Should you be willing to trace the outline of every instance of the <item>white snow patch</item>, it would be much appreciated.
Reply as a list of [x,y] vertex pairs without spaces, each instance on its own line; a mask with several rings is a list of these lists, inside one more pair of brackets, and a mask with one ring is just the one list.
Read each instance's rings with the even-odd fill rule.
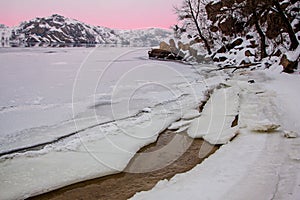
[[211,144],[225,144],[227,143],[239,133],[239,129],[238,127],[234,127],[225,130],[220,133],[216,132],[209,132],[209,134],[204,135],[203,139],[210,143]]
[[184,120],[180,120],[180,121],[172,123],[168,128],[170,130],[176,130],[182,128],[180,127],[185,127],[191,123],[191,120],[188,121]]
[[257,122],[255,122],[249,125],[249,129],[253,131],[260,132],[273,132],[279,128],[280,126],[280,125],[273,123],[266,119],[265,120]]
[[300,45],[298,45],[297,49],[293,51],[289,51],[284,54],[288,57],[286,58],[291,61],[295,61],[300,58]]
[[200,114],[198,110],[191,110],[186,112],[185,112],[182,118],[182,119],[186,120],[190,120],[200,116]]
[[206,104],[200,117],[193,120],[188,131],[188,136],[195,138],[202,138],[207,139],[207,141],[213,144],[222,144],[227,143],[230,139],[236,135],[237,130],[231,128],[233,122],[238,114],[239,104],[239,89],[236,87],[229,87],[216,90]]
[[147,113],[151,113],[152,109],[151,111],[151,108],[147,107],[145,108],[143,108],[142,111]]

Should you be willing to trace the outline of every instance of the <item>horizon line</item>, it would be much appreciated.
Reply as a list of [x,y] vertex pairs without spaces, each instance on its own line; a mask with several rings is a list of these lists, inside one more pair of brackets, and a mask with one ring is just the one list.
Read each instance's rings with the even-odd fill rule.
[[79,22],[82,23],[93,26],[98,27],[102,27],[117,30],[140,30],[156,28],[159,29],[172,30],[172,25],[171,25],[167,28],[168,27],[151,26],[142,27],[130,28],[123,28],[111,27],[100,25],[96,25],[91,23],[85,22],[82,20],[76,19],[72,17],[70,17],[57,13],[53,13],[53,14],[46,16],[37,16],[30,19],[21,21],[19,22],[15,25],[8,25],[4,23],[0,22],[0,24],[4,25],[9,28],[13,28],[19,26],[23,23],[29,22],[35,19],[40,18],[45,18],[52,17],[54,15],[58,15],[64,17],[64,18],[74,20]]

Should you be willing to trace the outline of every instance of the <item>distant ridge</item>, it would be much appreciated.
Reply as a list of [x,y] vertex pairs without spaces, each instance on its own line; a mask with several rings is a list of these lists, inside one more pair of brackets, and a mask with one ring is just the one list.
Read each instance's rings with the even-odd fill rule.
[[61,44],[117,44],[139,46],[157,46],[161,41],[171,37],[172,35],[172,31],[158,28],[154,28],[135,30],[116,30],[105,27],[89,25],[85,23],[56,14],[51,15],[53,16],[40,18],[35,18],[29,21],[22,22],[19,26],[13,27],[11,28],[1,24],[0,27],[1,40],[2,46],[8,43],[18,44],[29,43],[43,43],[50,44],[54,43]]

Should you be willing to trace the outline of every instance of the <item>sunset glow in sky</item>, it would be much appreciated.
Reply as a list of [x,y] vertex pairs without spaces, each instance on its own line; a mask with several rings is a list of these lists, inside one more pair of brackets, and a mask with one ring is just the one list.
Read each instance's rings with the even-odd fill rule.
[[2,0],[0,10],[0,23],[10,26],[18,25],[20,22],[32,19],[36,17],[42,17],[49,16],[53,14],[58,14],[94,25],[106,26],[106,27],[122,29],[133,29],[151,27],[155,27],[168,28],[172,25],[176,24],[177,18],[174,12],[173,6],[181,4],[182,0]]

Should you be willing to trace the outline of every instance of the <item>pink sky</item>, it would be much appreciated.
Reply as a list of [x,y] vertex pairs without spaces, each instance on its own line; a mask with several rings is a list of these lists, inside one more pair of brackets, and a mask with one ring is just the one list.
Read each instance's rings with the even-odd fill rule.
[[2,0],[0,10],[0,23],[10,26],[18,25],[20,22],[32,19],[32,18],[39,17],[49,16],[53,14],[58,14],[94,25],[107,26],[105,27],[124,29],[131,29],[151,27],[169,28],[171,25],[176,24],[177,19],[172,6],[181,4],[182,0]]

